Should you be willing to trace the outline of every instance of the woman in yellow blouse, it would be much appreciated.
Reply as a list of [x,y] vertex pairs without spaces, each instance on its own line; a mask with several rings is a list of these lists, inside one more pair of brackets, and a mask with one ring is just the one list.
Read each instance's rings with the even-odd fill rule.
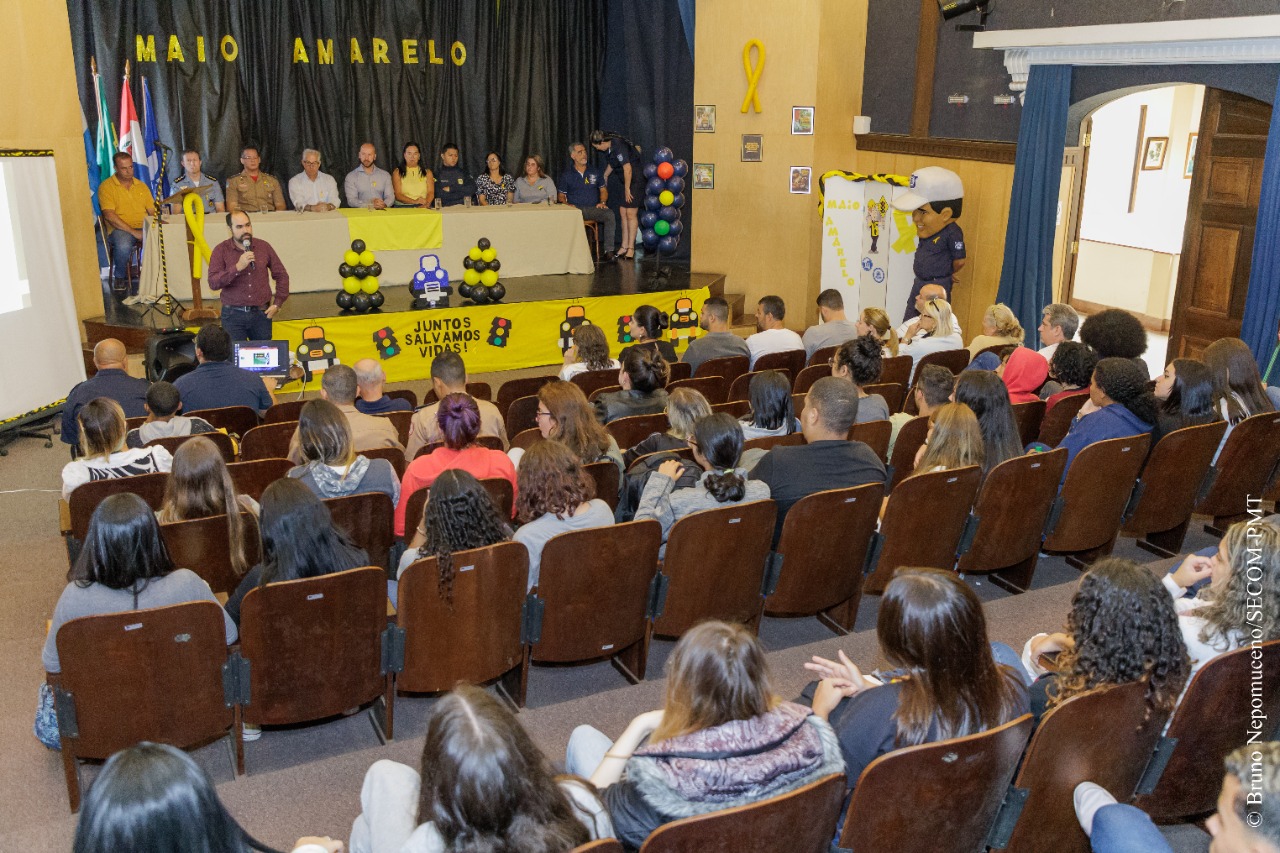
[[430,169],[424,168],[421,162],[420,146],[414,142],[408,142],[404,147],[401,160],[392,174],[392,181],[396,201],[394,206],[427,208],[432,204],[434,197],[434,177]]

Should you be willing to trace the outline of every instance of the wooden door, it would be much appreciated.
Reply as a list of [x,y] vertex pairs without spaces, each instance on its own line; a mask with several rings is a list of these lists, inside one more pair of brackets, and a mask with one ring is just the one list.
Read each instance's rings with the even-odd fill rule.
[[1249,280],[1266,142],[1271,118],[1271,106],[1245,96],[1206,87],[1170,332],[1168,358],[1197,357],[1210,342],[1223,337],[1239,337]]

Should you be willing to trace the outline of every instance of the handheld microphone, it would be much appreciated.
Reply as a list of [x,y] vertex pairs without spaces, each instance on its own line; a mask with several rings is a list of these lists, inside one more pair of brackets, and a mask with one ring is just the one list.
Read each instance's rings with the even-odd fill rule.
[[[247,236],[242,239],[242,245],[245,251],[247,252],[251,251],[251,238]],[[252,271],[256,269],[256,261],[250,261],[248,268]]]

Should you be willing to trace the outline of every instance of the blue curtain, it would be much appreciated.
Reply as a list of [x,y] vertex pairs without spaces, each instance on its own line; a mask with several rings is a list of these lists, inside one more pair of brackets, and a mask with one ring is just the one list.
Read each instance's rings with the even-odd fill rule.
[[[1277,323],[1280,318],[1280,80],[1278,80],[1265,156],[1260,202],[1257,215],[1250,279],[1243,319],[1241,337],[1248,345],[1264,370],[1277,345]],[[1280,371],[1273,371],[1270,382],[1280,385]]]
[[1063,65],[1034,65],[1031,69],[1026,89],[1016,154],[1015,169],[998,300],[1010,307],[1027,333],[1027,345],[1039,346],[1037,331],[1043,308],[1052,302],[1052,262],[1055,226],[1069,103],[1072,67]]

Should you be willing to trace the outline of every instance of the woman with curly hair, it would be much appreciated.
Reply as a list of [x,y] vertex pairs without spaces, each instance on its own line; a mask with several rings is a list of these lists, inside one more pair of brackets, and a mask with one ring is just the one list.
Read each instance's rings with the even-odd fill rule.
[[257,539],[256,527],[244,519],[242,513],[249,513],[255,520],[260,510],[258,502],[248,495],[237,494],[221,452],[209,439],[197,436],[181,443],[175,452],[161,507],[155,514],[161,524],[221,515],[226,516],[231,565],[237,576],[242,576],[250,567],[250,543]]
[[1112,308],[1101,311],[1086,318],[1079,330],[1079,340],[1093,349],[1100,358],[1123,358],[1132,360],[1146,372],[1150,372],[1142,358],[1148,347],[1146,332],[1138,318],[1123,309]]
[[898,355],[899,342],[897,333],[885,311],[876,307],[869,307],[864,309],[855,325],[860,336],[871,334],[879,340],[882,346],[882,354],[886,357],[894,357]]
[[988,307],[984,313],[982,321],[982,332],[973,338],[967,348],[972,359],[983,350],[989,347],[1001,345],[1020,345],[1025,337],[1025,332],[1012,310],[1001,302]]
[[636,460],[645,455],[662,451],[677,450],[689,447],[695,424],[698,420],[711,414],[710,404],[701,392],[687,388],[678,388],[668,396],[665,412],[670,428],[665,432],[651,434],[635,445],[625,450],[622,455],[625,467],[629,468]]
[[1072,341],[1065,341],[1058,344],[1049,363],[1049,379],[1040,389],[1040,397],[1046,401],[1046,414],[1060,401],[1070,396],[1087,394],[1092,375],[1098,361],[1098,354],[1087,345]]
[[[620,470],[624,467],[622,455],[614,438],[598,421],[582,389],[572,382],[554,381],[544,384],[537,394],[539,405],[535,418],[539,431],[544,438],[563,444],[586,464],[607,459],[615,463]],[[523,452],[517,448],[508,453],[517,465]]]
[[878,394],[867,394],[863,387],[879,380],[882,367],[882,353],[880,339],[867,335],[845,342],[836,352],[830,361],[831,375],[851,381],[857,389],[859,403],[855,424],[888,419],[890,415],[889,408],[884,398]]
[[1156,418],[1152,432],[1151,445],[1152,451],[1163,436],[1180,428],[1210,423],[1220,419],[1214,406],[1212,373],[1204,363],[1197,360],[1179,358],[1169,363],[1161,376],[1156,379],[1154,393],[1157,403]]
[[1019,429],[1013,414],[1008,391],[1001,378],[989,371],[974,370],[962,372],[957,381],[952,399],[969,407],[977,418],[983,437],[983,475],[1004,461],[1023,455],[1023,450]]
[[573,343],[564,354],[564,364],[559,375],[561,379],[567,381],[577,374],[590,371],[611,370],[618,370],[621,366],[619,361],[610,357],[608,341],[602,329],[598,326],[591,324],[578,327],[573,336]]
[[1079,451],[1090,444],[1105,440],[1149,433],[1156,418],[1155,399],[1148,388],[1145,371],[1137,366],[1132,359],[1113,357],[1101,359],[1095,368],[1090,387],[1090,400],[1085,404],[1058,447],[1067,449],[1068,455],[1061,482],[1065,482],[1070,467]]
[[529,589],[537,585],[542,552],[548,540],[561,533],[612,525],[615,521],[613,512],[604,501],[595,497],[594,481],[583,471],[581,459],[556,441],[543,441],[533,444],[521,459],[518,477],[520,486],[516,504],[517,514],[523,524],[514,534],[513,540],[524,544],[529,552]]
[[[1065,633],[1037,634],[1025,644],[1022,664],[1036,680],[1031,687],[1031,710],[1038,720],[1045,712],[1073,697],[1105,687],[1140,681],[1146,685],[1147,716],[1173,709],[1190,675],[1191,665],[1180,622],[1169,593],[1148,569],[1126,558],[1103,558],[1094,563],[1082,578],[1073,599]],[[1039,663],[1042,655],[1058,652],[1054,673],[1050,673]]]

